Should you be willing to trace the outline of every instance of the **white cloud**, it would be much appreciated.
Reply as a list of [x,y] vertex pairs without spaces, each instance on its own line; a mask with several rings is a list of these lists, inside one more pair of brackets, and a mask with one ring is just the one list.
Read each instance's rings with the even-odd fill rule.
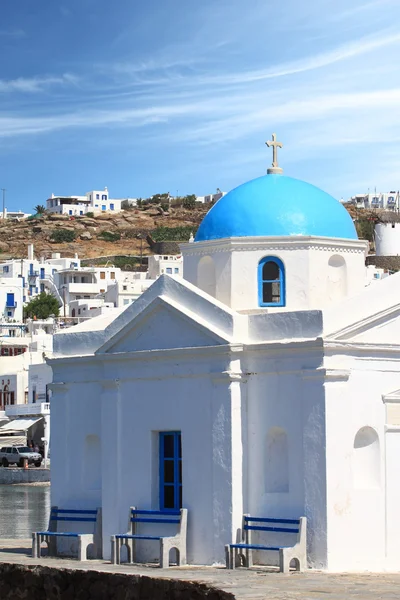
[[45,77],[22,78],[22,77],[10,80],[0,80],[0,93],[9,93],[13,92],[28,93],[35,93],[43,91],[55,85],[70,85],[75,84],[79,81],[76,76],[69,74],[65,74],[58,77],[53,76]]

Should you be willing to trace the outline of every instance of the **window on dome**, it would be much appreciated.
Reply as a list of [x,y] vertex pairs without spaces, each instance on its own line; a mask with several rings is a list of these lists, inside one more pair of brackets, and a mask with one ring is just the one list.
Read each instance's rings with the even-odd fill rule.
[[272,257],[265,257],[260,261],[258,269],[259,293],[259,306],[285,306],[285,276],[283,263],[280,259]]

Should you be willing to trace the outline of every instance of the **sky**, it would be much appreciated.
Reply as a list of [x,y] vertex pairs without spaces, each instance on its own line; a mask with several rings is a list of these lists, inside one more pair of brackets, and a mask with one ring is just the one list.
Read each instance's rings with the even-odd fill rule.
[[8,209],[31,211],[36,204],[44,204],[49,195],[78,195],[108,186],[111,198],[146,197],[156,193],[201,195],[229,189],[265,173],[272,160],[272,152],[264,145],[274,131],[284,146],[278,157],[285,174],[311,182],[340,199],[368,191],[400,190],[400,2],[396,0],[221,0],[113,0],[2,0],[0,7],[0,188],[5,188]]

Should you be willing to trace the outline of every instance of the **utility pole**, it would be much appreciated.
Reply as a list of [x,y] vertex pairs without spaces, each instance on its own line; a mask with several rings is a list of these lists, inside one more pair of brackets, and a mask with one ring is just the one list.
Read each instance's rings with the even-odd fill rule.
[[2,192],[3,208],[3,221],[5,218],[5,194],[6,190],[5,188],[1,188]]

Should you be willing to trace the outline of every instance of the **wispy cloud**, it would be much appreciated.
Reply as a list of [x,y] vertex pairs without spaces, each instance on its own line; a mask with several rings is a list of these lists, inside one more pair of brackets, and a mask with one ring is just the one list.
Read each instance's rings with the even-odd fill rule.
[[56,86],[76,85],[79,80],[78,77],[71,74],[65,74],[58,77],[52,76],[46,77],[20,78],[9,80],[0,80],[0,93],[10,93],[14,92],[27,93],[36,93],[44,91],[53,86],[58,85]]
[[21,29],[11,29],[9,30],[0,30],[0,38],[24,38],[26,35],[25,31]]

